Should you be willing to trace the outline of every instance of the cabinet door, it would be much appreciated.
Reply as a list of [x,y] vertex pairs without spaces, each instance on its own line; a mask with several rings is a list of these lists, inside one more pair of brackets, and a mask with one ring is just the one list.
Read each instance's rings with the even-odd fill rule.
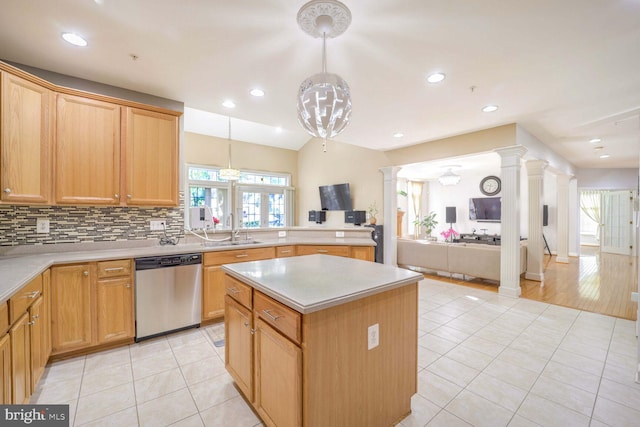
[[42,296],[37,298],[29,309],[30,341],[30,358],[31,380],[31,390],[35,390],[35,387],[42,375],[47,362],[47,359],[44,353],[45,350],[44,345],[45,324],[44,311],[44,299]]
[[97,282],[97,317],[98,343],[104,343],[134,337],[133,287],[130,275],[123,277],[99,280]]
[[93,344],[92,331],[92,323],[90,265],[86,264],[59,266],[51,268],[51,325],[52,353],[56,354],[87,347]]
[[42,275],[43,293],[42,292],[43,302],[43,306],[41,318],[43,324],[42,347],[42,352],[45,364],[51,354],[52,349],[51,342],[51,277],[50,270],[46,270]]
[[254,405],[258,413],[268,426],[288,427],[302,426],[302,350],[297,346],[277,332],[261,319],[256,319],[255,326],[255,396]]
[[13,326],[10,330],[11,348],[12,394],[12,404],[27,404],[31,393],[30,364],[30,343],[29,318],[28,313],[24,313]]
[[252,347],[253,338],[252,325],[253,325],[251,313],[249,310],[239,304],[230,297],[226,295],[225,300],[225,366],[227,370],[234,379],[236,383],[245,396],[249,401],[253,401],[253,390]]
[[374,248],[370,246],[351,246],[351,258],[359,259],[367,261],[374,261]]
[[1,201],[13,203],[46,203],[50,201],[51,165],[51,104],[52,95],[49,90],[16,76],[3,72],[1,76],[2,80],[0,110],[1,114],[0,123],[0,169]]
[[3,404],[12,404],[11,386],[12,384],[11,365],[11,354],[10,335],[6,333],[0,340],[0,402]]
[[87,204],[102,205],[119,203],[120,181],[120,106],[113,104],[69,95],[57,94],[55,158],[55,202],[62,204]]
[[321,254],[338,256],[349,257],[350,255],[350,251],[349,246],[331,245],[298,245],[296,248],[296,253],[298,256],[302,255]]
[[127,108],[126,119],[125,146],[126,203],[132,205],[167,206],[178,206],[178,118],[174,116],[135,108]]
[[221,317],[224,315],[225,307],[225,288],[224,283],[225,279],[225,275],[220,266],[203,267],[203,289],[202,312],[202,321]]

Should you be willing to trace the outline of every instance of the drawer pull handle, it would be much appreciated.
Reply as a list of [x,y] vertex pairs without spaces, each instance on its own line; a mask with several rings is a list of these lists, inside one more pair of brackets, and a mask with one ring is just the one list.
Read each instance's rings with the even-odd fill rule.
[[40,291],[34,291],[27,295],[26,294],[26,298],[32,299],[37,297],[39,295]]
[[326,250],[317,250],[318,253],[327,253],[330,251]]
[[235,258],[241,258],[248,257],[248,254],[240,254],[235,256],[237,257]]
[[290,253],[293,251],[289,250],[282,250],[281,253],[283,254]]
[[27,322],[27,325],[31,326],[35,324],[37,322],[33,321],[30,321],[32,322]]
[[236,293],[237,295],[240,291],[235,288],[226,288],[227,291],[235,295]]
[[114,267],[110,268],[105,268],[104,271],[108,273],[110,272],[123,271],[124,269],[124,267]]
[[264,309],[263,312],[265,314],[274,321],[278,321],[276,320],[283,316],[281,316],[275,315],[275,316],[271,314],[271,310]]

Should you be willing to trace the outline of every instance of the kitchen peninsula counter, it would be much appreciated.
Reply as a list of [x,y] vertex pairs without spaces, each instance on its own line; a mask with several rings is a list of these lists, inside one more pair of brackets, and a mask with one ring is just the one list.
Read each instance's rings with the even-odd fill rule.
[[309,426],[393,426],[411,412],[411,397],[417,392],[417,347],[418,283],[423,275],[414,272],[372,262],[326,255],[308,255],[224,265],[227,293],[225,309],[226,366],[244,396],[254,407],[267,426],[296,425]]

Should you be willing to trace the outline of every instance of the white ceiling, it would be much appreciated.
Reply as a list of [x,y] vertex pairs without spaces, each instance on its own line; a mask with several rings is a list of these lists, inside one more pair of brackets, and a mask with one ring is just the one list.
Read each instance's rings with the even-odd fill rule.
[[[519,123],[578,167],[637,167],[639,154],[640,104],[640,0],[446,0],[344,0],[353,15],[352,24],[342,36],[327,41],[327,70],[341,75],[351,86],[353,105],[352,121],[337,140],[374,149],[385,150],[514,122]],[[186,0],[3,0],[0,21],[0,58],[184,102],[187,107],[217,114],[209,117],[217,136],[227,137],[226,115],[235,117],[233,136],[257,143],[297,149],[309,140],[296,120],[296,93],[304,78],[321,71],[321,42],[298,29],[295,16],[305,0]],[[63,31],[73,31],[87,38],[89,45],[83,49],[69,45],[59,38]],[[425,83],[424,77],[435,70],[445,72],[448,78],[439,85]],[[257,85],[267,92],[263,98],[250,97],[249,90]],[[603,149],[597,153],[587,140],[600,136]],[[498,112],[483,114],[480,110],[485,104],[498,104]],[[228,97],[238,105],[231,112],[220,105]],[[405,133],[401,140],[391,136],[396,130]],[[612,154],[610,159],[598,159],[600,153]]]

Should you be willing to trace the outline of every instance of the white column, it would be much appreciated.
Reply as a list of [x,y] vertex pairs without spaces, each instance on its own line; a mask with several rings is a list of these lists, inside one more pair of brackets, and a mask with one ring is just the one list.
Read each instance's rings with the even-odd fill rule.
[[392,166],[380,168],[384,176],[383,195],[383,207],[384,221],[383,235],[384,255],[383,253],[384,264],[397,266],[397,238],[396,234],[397,220],[397,175],[401,168],[399,167]]
[[548,162],[541,160],[528,160],[526,165],[528,176],[528,230],[527,253],[527,267],[525,277],[528,279],[543,282],[544,278],[543,264],[544,246],[543,232],[544,172]]
[[500,285],[498,294],[513,297],[519,297],[521,293],[520,281],[520,180],[521,159],[528,149],[522,146],[513,146],[494,150],[501,156],[501,179],[502,183],[501,218]]
[[559,174],[557,177],[557,250],[556,263],[568,263],[569,261],[568,253],[569,249],[569,183],[571,176],[563,174]]

